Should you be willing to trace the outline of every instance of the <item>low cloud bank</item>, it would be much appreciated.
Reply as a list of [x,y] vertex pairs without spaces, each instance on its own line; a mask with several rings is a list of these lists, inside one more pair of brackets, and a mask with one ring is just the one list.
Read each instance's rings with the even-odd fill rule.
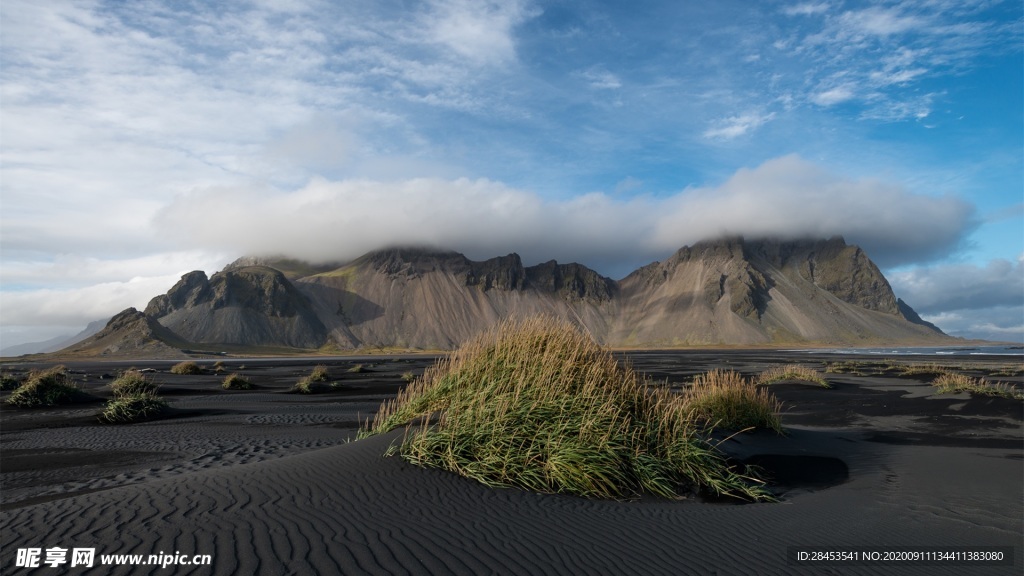
[[723,235],[766,236],[785,238],[842,236],[864,248],[881,267],[920,263],[948,255],[977,224],[973,206],[959,199],[918,194],[879,180],[856,180],[833,174],[792,154],[740,171],[718,187],[689,188],[669,197],[641,196],[623,199],[599,192],[555,201],[487,179],[469,180],[414,179],[395,181],[350,180],[335,182],[318,179],[295,191],[231,187],[205,188],[176,198],[155,220],[165,234],[175,234],[194,247],[212,248],[244,254],[287,254],[315,261],[344,260],[387,245],[427,245],[454,249],[480,259],[516,251],[529,263],[550,259],[581,262],[609,275],[623,274],[637,266],[664,257],[680,247]]

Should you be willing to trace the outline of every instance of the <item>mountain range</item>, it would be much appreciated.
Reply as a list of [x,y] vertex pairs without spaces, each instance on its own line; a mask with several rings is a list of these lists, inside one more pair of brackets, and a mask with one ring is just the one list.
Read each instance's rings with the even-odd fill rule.
[[746,346],[818,344],[842,346],[953,344],[957,341],[921,319],[909,305],[897,299],[885,277],[862,250],[838,237],[825,240],[748,240],[736,237],[685,246],[667,259],[641,267],[617,282],[579,264],[548,262],[525,267],[517,253],[475,262],[456,252],[421,248],[394,248],[375,251],[342,265],[317,265],[289,258],[241,258],[210,277],[200,270],[186,274],[165,294],[154,297],[143,311],[128,309],[114,317],[102,331],[64,350],[69,353],[92,355],[174,355],[191,350],[247,351],[448,350],[505,317],[547,314],[568,319],[607,346],[645,348],[728,345]]

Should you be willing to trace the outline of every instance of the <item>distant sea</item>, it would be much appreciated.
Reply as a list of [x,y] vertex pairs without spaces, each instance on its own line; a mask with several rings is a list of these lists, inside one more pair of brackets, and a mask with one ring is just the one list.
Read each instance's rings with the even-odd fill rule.
[[1024,357],[1024,345],[996,345],[994,346],[968,346],[946,347],[890,347],[868,348],[826,348],[785,350],[788,352],[799,353],[822,353],[895,356],[959,356],[982,355],[1016,356]]

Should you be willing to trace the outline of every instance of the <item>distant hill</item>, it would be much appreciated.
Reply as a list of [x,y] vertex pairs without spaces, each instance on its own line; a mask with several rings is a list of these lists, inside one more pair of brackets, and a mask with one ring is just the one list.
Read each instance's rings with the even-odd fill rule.
[[86,328],[74,335],[64,335],[49,339],[45,341],[20,344],[0,349],[0,357],[13,357],[27,354],[48,353],[64,349],[89,337],[101,331],[109,320],[98,320],[89,323]]
[[952,344],[958,342],[923,320],[905,302],[898,300],[881,272],[861,249],[837,237],[826,240],[775,241],[734,238],[705,242],[682,248],[666,260],[642,267],[618,282],[581,265],[550,262],[525,267],[516,253],[476,262],[456,252],[408,248],[377,250],[341,266],[316,266],[292,259],[242,258],[209,278],[202,272],[187,273],[168,293],[154,298],[143,312],[131,314],[137,342],[141,330],[169,347],[294,350],[387,348],[392,349],[450,349],[505,317],[546,313],[567,319],[586,329],[598,342],[617,347],[823,344],[841,346]]

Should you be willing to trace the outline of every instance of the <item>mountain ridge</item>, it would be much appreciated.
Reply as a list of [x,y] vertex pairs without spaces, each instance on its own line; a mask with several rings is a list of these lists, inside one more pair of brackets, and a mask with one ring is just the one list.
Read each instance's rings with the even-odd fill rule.
[[333,268],[282,258],[288,274],[275,268],[275,258],[242,257],[209,278],[201,271],[187,273],[168,293],[153,298],[142,314],[174,334],[178,344],[280,347],[303,350],[350,350],[374,348],[451,349],[504,317],[544,314],[565,318],[587,330],[601,344],[619,347],[664,347],[718,345],[785,345],[789,344],[866,345],[907,342],[936,344],[960,342],[923,320],[893,293],[888,281],[864,251],[838,237],[822,240],[779,240],[730,237],[682,247],[663,261],[650,263],[616,282],[579,263],[561,264],[553,260],[526,267],[516,253],[476,262],[451,250],[392,247],[371,252]]

